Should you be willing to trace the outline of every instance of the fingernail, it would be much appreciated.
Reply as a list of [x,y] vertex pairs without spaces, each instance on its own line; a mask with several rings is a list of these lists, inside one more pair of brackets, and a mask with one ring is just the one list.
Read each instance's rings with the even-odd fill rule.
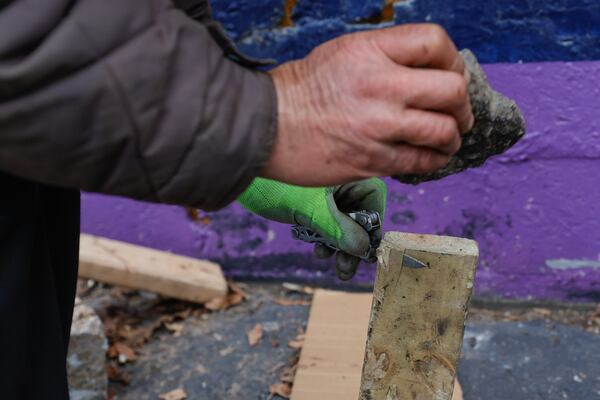
[[470,84],[471,75],[467,67],[465,65],[464,72],[464,77],[468,84],[469,82]]

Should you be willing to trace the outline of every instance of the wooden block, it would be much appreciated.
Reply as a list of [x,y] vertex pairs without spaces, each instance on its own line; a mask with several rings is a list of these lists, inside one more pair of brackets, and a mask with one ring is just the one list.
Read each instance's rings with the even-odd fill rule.
[[227,294],[227,284],[219,265],[211,262],[173,254],[126,243],[90,235],[82,234],[80,244],[79,276],[81,277],[130,288],[156,292],[162,295],[192,302],[202,303]]
[[[314,295],[304,345],[302,350],[290,400],[313,400],[318,399],[339,400],[358,399],[359,393],[362,367],[367,337],[367,329],[373,295],[369,293],[351,293],[339,291],[330,291],[318,289]],[[462,400],[462,397],[457,397],[452,400]]]
[[368,293],[352,293],[322,290],[317,290],[314,295],[305,338],[291,396],[291,400],[313,400],[317,399],[338,400],[356,399],[359,393],[361,372],[364,354],[372,295]]
[[[479,248],[475,242],[467,239],[428,235],[421,235],[393,232],[386,234],[378,252],[378,265],[360,391],[360,400],[450,400],[452,396],[457,362],[461,346],[468,303],[472,293]],[[401,266],[405,254],[428,264],[429,268],[413,269]]]

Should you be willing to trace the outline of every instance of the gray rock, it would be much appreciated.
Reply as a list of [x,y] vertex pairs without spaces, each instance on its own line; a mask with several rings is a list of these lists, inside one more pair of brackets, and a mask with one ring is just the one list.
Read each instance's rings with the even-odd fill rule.
[[77,299],[74,311],[67,364],[71,400],[106,400],[108,383],[106,371],[106,363],[105,354],[107,350],[107,342],[101,320],[91,308],[82,303]]
[[504,152],[521,139],[525,133],[525,121],[515,102],[495,91],[490,86],[486,76],[472,52],[468,50],[462,50],[461,52],[471,76],[471,80],[468,88],[475,119],[474,127],[470,132],[464,135],[461,148],[451,159],[447,166],[433,173],[414,175],[399,175],[392,177],[404,183],[416,184],[427,181],[440,179],[452,174],[458,173],[466,169],[480,166],[490,157]]

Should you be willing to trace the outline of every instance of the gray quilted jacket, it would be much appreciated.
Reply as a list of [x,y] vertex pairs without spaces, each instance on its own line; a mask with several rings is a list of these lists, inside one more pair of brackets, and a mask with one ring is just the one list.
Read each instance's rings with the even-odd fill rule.
[[274,87],[268,74],[252,70],[253,61],[238,54],[217,24],[211,20],[208,2],[199,0],[0,0],[0,170],[38,182],[158,202],[188,205],[206,209],[220,208],[236,198],[262,169],[270,153],[276,130],[277,105]]

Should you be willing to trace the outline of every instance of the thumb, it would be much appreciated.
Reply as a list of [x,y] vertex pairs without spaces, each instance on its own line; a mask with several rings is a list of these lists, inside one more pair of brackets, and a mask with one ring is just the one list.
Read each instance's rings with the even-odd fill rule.
[[337,241],[336,245],[341,251],[353,256],[360,257],[364,256],[370,248],[370,238],[366,230],[359,224],[347,215],[339,210],[336,205],[335,209],[331,210],[333,217],[338,224],[341,232],[341,234]]
[[368,250],[370,246],[370,239],[368,234],[363,227],[337,208],[332,189],[325,195],[324,202],[315,204],[311,209],[310,214],[305,215],[298,213],[295,214],[295,221],[301,225],[309,227],[325,239],[343,252],[359,257],[363,256]]

